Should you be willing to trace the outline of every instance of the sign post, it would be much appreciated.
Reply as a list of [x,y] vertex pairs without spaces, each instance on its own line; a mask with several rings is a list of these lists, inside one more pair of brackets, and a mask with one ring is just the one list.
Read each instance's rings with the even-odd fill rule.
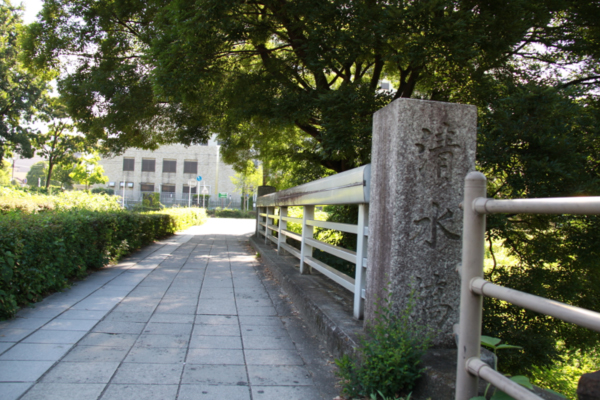
[[[202,179],[202,175],[201,177],[200,175],[196,177],[197,185],[197,193],[199,193],[199,184]],[[199,196],[198,198],[198,201],[197,202],[199,207]]]
[[218,197],[220,201],[221,205],[221,208],[223,208],[223,200],[221,199],[227,199],[228,195],[228,193],[218,193]]
[[191,191],[192,186],[197,182],[194,180],[188,180],[188,190],[189,194],[188,199],[188,207],[191,207],[191,198],[192,190]]
[[122,208],[125,208],[125,183],[124,181],[120,183],[120,185],[122,188]]
[[205,195],[209,194],[208,193],[208,190],[204,184],[202,191],[201,190],[203,201],[203,209],[205,206]]

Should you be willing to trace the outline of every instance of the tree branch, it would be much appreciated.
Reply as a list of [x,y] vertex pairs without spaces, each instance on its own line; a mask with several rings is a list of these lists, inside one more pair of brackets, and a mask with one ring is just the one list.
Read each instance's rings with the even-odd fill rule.
[[587,82],[589,81],[598,80],[600,79],[600,75],[594,75],[596,76],[591,76],[577,79],[567,82],[558,85],[558,88],[561,89],[574,85],[581,84],[592,84],[595,82]]

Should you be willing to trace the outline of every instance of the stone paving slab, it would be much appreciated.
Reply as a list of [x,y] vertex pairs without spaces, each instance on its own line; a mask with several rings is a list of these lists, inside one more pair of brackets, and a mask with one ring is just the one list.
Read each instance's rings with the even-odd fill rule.
[[316,387],[315,381],[323,382],[322,376],[315,377],[310,364],[314,358],[303,353],[309,344],[297,345],[299,331],[288,332],[285,322],[295,317],[290,305],[284,303],[276,285],[266,281],[248,247],[248,238],[256,226],[253,220],[221,220],[214,220],[152,245],[114,265],[93,274],[64,292],[51,295],[33,308],[21,310],[16,319],[0,323],[0,396],[3,400],[62,399],[158,399],[162,400],[221,399],[333,399],[337,391],[333,388]]

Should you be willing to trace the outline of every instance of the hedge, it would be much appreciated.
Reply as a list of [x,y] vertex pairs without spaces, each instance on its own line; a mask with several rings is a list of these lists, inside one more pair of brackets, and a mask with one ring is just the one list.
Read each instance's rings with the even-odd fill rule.
[[10,187],[0,187],[0,214],[21,213],[31,214],[33,213],[58,212],[82,210],[97,211],[118,211],[122,208],[117,197],[103,194],[91,194],[84,191],[71,191],[59,192],[53,195],[38,193],[33,193]]
[[36,214],[11,214],[0,217],[0,303],[0,319],[12,318],[19,306],[38,301],[45,295],[68,287],[70,280],[84,277],[89,269],[97,269],[131,251],[158,239],[195,225],[203,224],[207,218],[203,209],[175,209],[151,213],[78,211],[74,212],[51,212]]
[[217,218],[235,218],[256,219],[256,211],[244,211],[237,209],[230,209],[226,208],[222,209],[218,207],[212,210],[209,210],[209,216]]

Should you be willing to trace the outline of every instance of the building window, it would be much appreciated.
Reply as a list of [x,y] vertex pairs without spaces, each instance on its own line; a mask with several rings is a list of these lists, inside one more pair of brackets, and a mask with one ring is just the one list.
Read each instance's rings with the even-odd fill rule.
[[142,172],[155,172],[155,159],[142,159]]
[[135,160],[132,158],[124,158],[123,161],[123,171],[134,171],[134,164]]
[[175,173],[176,171],[176,166],[177,162],[174,160],[163,160],[163,173]]
[[197,161],[184,161],[184,173],[195,174],[197,174],[198,168],[197,169],[198,164]]
[[[184,185],[183,188],[183,194],[188,195],[190,192],[190,186]],[[191,194],[196,194],[197,192],[197,188],[198,187],[194,186],[192,187],[191,188]]]
[[164,193],[175,193],[175,185],[169,185],[165,184],[163,185],[162,186],[161,191]]
[[154,192],[154,184],[141,184],[141,191],[144,192]]

